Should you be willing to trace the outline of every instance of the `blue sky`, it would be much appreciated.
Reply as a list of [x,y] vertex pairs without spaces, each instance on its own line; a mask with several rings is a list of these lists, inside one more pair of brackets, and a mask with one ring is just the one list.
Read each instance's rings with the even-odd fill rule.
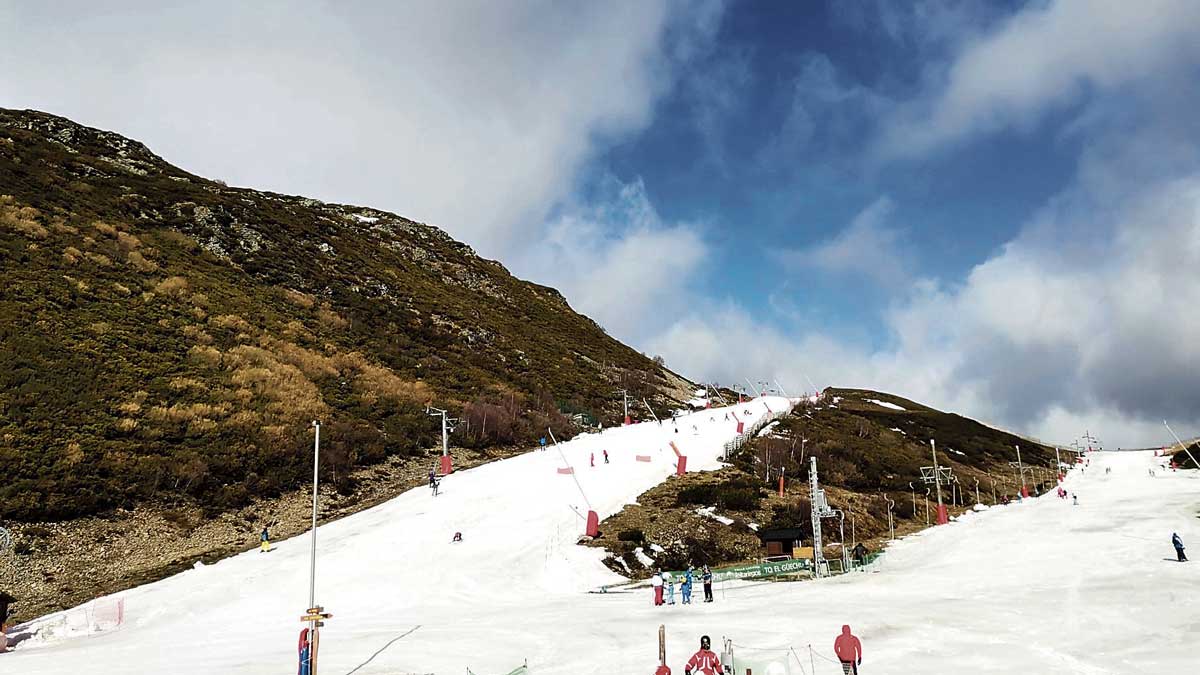
[[1189,435],[1200,433],[1200,274],[1200,184],[1200,4],[1192,0],[844,1],[771,2],[644,0],[621,2],[214,2],[28,3],[0,0],[0,106],[42,109],[136,138],[188,170],[235,184],[382,208],[440,226],[522,277],[554,286],[612,333],[690,377],[727,383],[772,377],[797,390],[808,384],[876,387],[1053,441],[1068,442],[1088,427],[1113,445],[1161,444],[1165,418]]

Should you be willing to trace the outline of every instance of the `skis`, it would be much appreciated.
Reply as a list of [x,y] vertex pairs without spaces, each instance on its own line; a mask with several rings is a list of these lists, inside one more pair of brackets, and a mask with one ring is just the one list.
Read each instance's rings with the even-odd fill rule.
[[671,672],[666,663],[665,630],[665,625],[660,625],[658,632],[658,640],[659,660],[660,664],[656,670],[654,675],[671,675]]

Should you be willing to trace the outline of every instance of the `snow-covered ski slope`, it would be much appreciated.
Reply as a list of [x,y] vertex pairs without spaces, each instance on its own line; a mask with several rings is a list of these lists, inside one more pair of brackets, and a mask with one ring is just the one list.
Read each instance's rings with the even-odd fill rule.
[[[898,541],[872,572],[801,584],[731,582],[708,604],[652,608],[648,592],[589,594],[581,591],[617,578],[598,563],[599,552],[572,545],[583,524],[569,507],[587,508],[570,476],[555,474],[562,461],[553,448],[453,475],[436,500],[424,489],[319,529],[318,598],[335,615],[322,633],[321,674],[345,675],[398,635],[420,625],[357,672],[363,675],[505,673],[528,659],[532,674],[635,674],[654,672],[657,624],[667,625],[669,666],[678,673],[703,634],[734,639],[740,674],[752,659],[756,674],[812,673],[806,645],[813,644],[815,673],[841,673],[832,659],[832,641],[847,622],[864,643],[863,673],[1109,673],[1192,672],[1197,662],[1194,637],[1200,630],[1200,568],[1174,562],[1169,537],[1174,530],[1200,555],[1200,474],[1146,471],[1161,460],[1147,453],[1093,454],[1087,473],[1071,472],[1066,487],[1080,497],[1078,507],[1053,495],[976,514]],[[0,673],[291,673],[299,615],[307,599],[307,538],[299,537],[270,554],[249,553],[126,593],[127,625],[120,631],[88,638],[25,644],[0,658]],[[665,443],[677,435],[651,424],[616,430],[562,445],[594,507],[604,515],[671,473],[674,455]],[[699,412],[680,424],[677,443],[693,467],[715,467],[721,443],[735,433],[718,410]],[[450,544],[453,531],[463,531],[465,543]],[[612,465],[602,465],[602,448],[609,449]],[[653,463],[637,462],[634,454],[651,454]],[[803,661],[787,657],[789,645]],[[598,466],[587,466],[594,449]]]

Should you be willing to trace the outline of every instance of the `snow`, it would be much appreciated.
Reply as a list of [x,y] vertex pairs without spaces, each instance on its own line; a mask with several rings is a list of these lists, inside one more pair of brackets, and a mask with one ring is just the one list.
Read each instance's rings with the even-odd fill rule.
[[889,402],[873,399],[867,399],[867,402],[874,404],[878,406],[899,411],[905,411],[906,409],[896,404]]
[[[656,662],[658,624],[666,624],[668,664],[679,673],[701,634],[733,638],[738,671],[802,673],[782,650],[794,646],[810,675],[806,645],[813,644],[817,675],[835,675],[831,644],[845,622],[864,640],[864,667],[874,674],[1059,672],[1074,673],[1191,672],[1195,666],[1194,627],[1200,624],[1200,581],[1193,566],[1172,562],[1171,532],[1200,549],[1200,476],[1195,472],[1146,472],[1157,463],[1150,453],[1096,453],[1086,476],[1072,470],[1065,487],[1080,497],[1079,507],[1050,495],[975,513],[897,541],[869,571],[811,582],[761,584],[731,581],[716,587],[716,603],[654,608],[648,591],[584,593],[622,579],[600,564],[601,551],[574,545],[583,523],[568,507],[587,508],[570,477],[553,474],[561,459],[553,448],[446,477],[441,497],[420,489],[319,529],[318,599],[334,616],[322,631],[321,673],[344,675],[405,631],[417,629],[381,652],[359,675],[394,673],[504,673],[528,660],[532,674],[650,673]],[[295,668],[295,642],[307,596],[308,538],[284,540],[272,554],[247,553],[124,593],[126,624],[121,630],[81,639],[30,640],[0,658],[0,672],[33,675],[77,673],[267,673]],[[674,453],[654,451],[654,463],[635,463],[632,454],[662,448],[669,436],[643,423],[559,445],[573,465],[593,507],[605,516],[672,473]],[[715,468],[721,442],[733,437],[733,424],[708,424],[705,413],[700,436],[676,440],[692,467]],[[615,463],[588,468],[587,453],[603,444]],[[461,545],[448,541],[456,529],[465,535]]]
[[643,547],[638,547],[634,549],[634,556],[643,567],[652,567],[655,563],[654,559],[645,554]]
[[699,508],[695,511],[698,515],[718,521],[725,525],[732,525],[735,521],[732,519],[715,513],[715,506],[711,507],[705,507]]
[[378,217],[366,216],[359,214],[351,214],[351,217],[363,223],[368,223],[368,224],[377,222],[379,219]]
[[697,397],[689,400],[685,403],[694,409],[705,408],[709,403],[709,399],[705,398],[701,398]]
[[892,431],[901,433],[903,435],[908,435],[902,429],[898,428],[891,428],[890,430]]
[[780,423],[777,421],[773,421],[765,426],[758,432],[757,437],[762,437],[772,433],[773,429]]

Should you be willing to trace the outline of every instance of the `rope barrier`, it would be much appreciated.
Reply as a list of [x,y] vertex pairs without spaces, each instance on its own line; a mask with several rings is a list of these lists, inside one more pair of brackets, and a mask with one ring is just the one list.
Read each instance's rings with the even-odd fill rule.
[[351,675],[367,665],[381,653],[397,641],[411,634],[421,627],[421,625],[417,625],[400,635],[394,638],[377,651],[369,658],[361,664],[357,666],[345,675]]

